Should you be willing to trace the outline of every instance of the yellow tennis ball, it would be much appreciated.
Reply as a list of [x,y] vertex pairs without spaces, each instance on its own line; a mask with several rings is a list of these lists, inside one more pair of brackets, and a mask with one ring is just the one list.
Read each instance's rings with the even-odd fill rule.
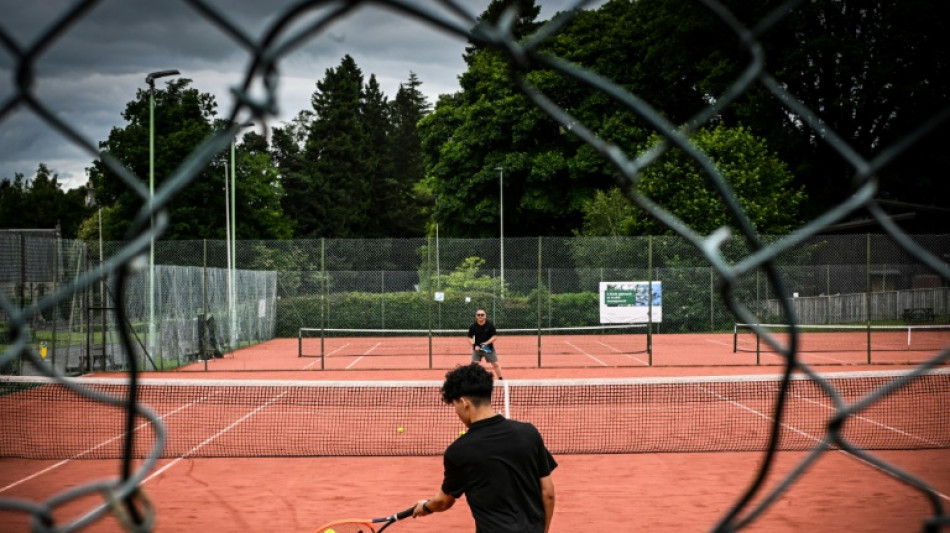
[[466,430],[464,429],[462,429],[459,431],[459,435],[464,435],[466,432]]
[[404,428],[402,427],[398,427],[397,429],[397,433],[401,434],[404,433]]
[[335,533],[337,532],[333,529],[331,528],[326,530],[322,533]]

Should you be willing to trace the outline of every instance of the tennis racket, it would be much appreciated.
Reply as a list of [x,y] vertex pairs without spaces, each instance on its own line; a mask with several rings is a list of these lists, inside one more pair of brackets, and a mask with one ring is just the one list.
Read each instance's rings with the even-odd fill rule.
[[334,521],[317,528],[314,533],[380,533],[394,523],[413,515],[415,504],[413,506],[394,515],[379,518],[365,519],[347,519]]

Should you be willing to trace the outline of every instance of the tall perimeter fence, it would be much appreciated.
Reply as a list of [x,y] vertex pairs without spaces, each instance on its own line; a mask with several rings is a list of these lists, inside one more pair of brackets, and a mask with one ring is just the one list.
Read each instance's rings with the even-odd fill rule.
[[[277,276],[275,271],[234,269],[218,265],[226,260],[225,243],[200,241],[196,243],[155,243],[155,266],[139,268],[125,279],[122,299],[107,276],[42,311],[31,314],[29,322],[19,331],[13,327],[10,311],[0,309],[0,342],[6,348],[13,338],[25,336],[44,366],[24,364],[22,358],[8,359],[0,368],[2,374],[39,375],[46,368],[73,375],[97,371],[129,370],[132,357],[143,370],[170,370],[197,360],[219,357],[236,348],[273,339],[276,325]],[[125,243],[89,243],[59,238],[55,231],[8,230],[0,233],[0,291],[18,310],[29,310],[60,289],[95,271]],[[131,333],[131,350],[121,348],[120,328]]]
[[[471,293],[469,304],[493,307],[498,322],[589,323],[594,281],[611,277],[661,280],[664,286],[662,331],[718,330],[733,322],[747,324],[785,361],[770,400],[768,443],[747,487],[709,530],[738,532],[757,520],[809,471],[821,476],[821,456],[831,449],[853,456],[914,491],[920,516],[908,530],[944,531],[950,522],[943,495],[923,479],[849,439],[846,430],[878,407],[902,409],[901,394],[925,383],[936,367],[950,360],[950,347],[935,349],[925,361],[856,397],[800,359],[798,326],[806,321],[863,320],[913,304],[911,318],[947,313],[939,291],[950,277],[946,241],[906,235],[890,218],[880,203],[879,175],[910,157],[950,123],[950,103],[943,92],[927,102],[927,113],[902,118],[896,142],[879,141],[871,151],[852,146],[850,130],[836,131],[819,100],[810,105],[791,93],[774,58],[767,58],[763,36],[785,24],[816,46],[835,21],[849,18],[840,3],[791,0],[770,4],[757,20],[742,20],[717,0],[680,3],[716,20],[721,30],[709,34],[710,45],[728,46],[739,54],[742,70],[721,94],[705,95],[706,105],[682,123],[672,123],[652,94],[638,94],[598,73],[595,65],[570,63],[546,49],[587,2],[578,0],[531,35],[519,40],[512,31],[519,15],[510,9],[495,23],[480,19],[459,1],[301,2],[274,8],[262,31],[251,31],[232,13],[203,0],[183,0],[195,22],[228,41],[248,60],[222,125],[150,191],[147,180],[107,153],[45,93],[35,74],[50,71],[50,49],[71,45],[67,38],[75,26],[93,24],[98,0],[82,0],[44,12],[48,23],[16,33],[0,25],[11,87],[0,95],[0,128],[22,134],[14,117],[26,112],[73,147],[102,162],[142,205],[131,221],[128,241],[99,249],[53,239],[31,247],[27,238],[5,240],[0,297],[5,340],[0,365],[43,374],[74,394],[125,413],[119,477],[74,485],[42,501],[0,497],[0,509],[27,515],[38,530],[77,531],[112,513],[126,517],[128,530],[151,530],[156,514],[143,495],[142,484],[157,467],[169,433],[163,418],[138,395],[141,370],[170,361],[175,342],[148,354],[154,361],[142,361],[137,354],[173,321],[188,331],[190,319],[206,326],[213,315],[215,341],[246,342],[240,308],[265,321],[289,315],[293,325],[319,326],[341,320],[342,300],[362,292],[363,312],[382,325],[400,327],[399,297],[422,307],[427,320],[458,322],[464,313],[452,283]],[[380,7],[474,46],[491,48],[507,60],[512,82],[527,100],[611,167],[630,202],[666,227],[678,239],[563,241],[539,239],[505,242],[505,269],[493,257],[496,242],[366,241],[310,242],[299,251],[293,243],[238,243],[237,268],[227,268],[220,244],[174,243],[191,247],[183,262],[156,246],[154,268],[142,261],[168,228],[168,206],[230,145],[246,119],[267,126],[278,116],[283,62],[300,47],[334,31],[333,23],[355,11]],[[772,104],[801,130],[799,139],[840,158],[851,170],[851,196],[782,237],[762,238],[721,169],[690,137],[746,97]],[[707,233],[685,224],[664,204],[639,188],[640,172],[674,150],[695,163],[735,224]],[[646,151],[612,142],[530,81],[530,73],[547,71],[601,95],[663,140]],[[779,481],[768,483],[786,421],[796,409],[794,381],[812,382],[822,394],[822,434]],[[59,362],[62,345],[72,347],[75,332],[86,332],[89,344],[117,345],[127,367],[128,388],[118,392],[96,388],[92,382],[67,379]],[[862,212],[882,236],[825,238],[829,226]],[[934,5],[881,3],[854,14],[895,18],[894,13],[928,17]],[[913,55],[943,52],[936,35],[910,42],[908,33],[895,32]],[[111,505],[97,505],[85,513],[59,513],[61,507],[86,504],[91,493],[106,494]],[[464,257],[484,258],[469,287],[456,269]],[[246,284],[241,271],[261,276],[259,292],[243,300],[236,287]],[[774,336],[761,323],[761,316],[794,324],[788,336]],[[943,91],[939,69],[906,82]],[[843,46],[834,57],[861,62],[878,56]],[[859,300],[851,317],[833,305],[848,294]],[[270,257],[296,257],[297,263],[278,264],[266,256],[267,247],[288,252]],[[144,433],[155,435],[143,460],[135,457]],[[180,312],[165,311],[156,294],[181,302]],[[268,314],[267,280],[273,280],[275,312]],[[871,297],[891,291],[900,294],[876,307]],[[359,264],[346,248],[380,259]],[[473,168],[490,171],[497,160],[472,161]],[[275,323],[269,335],[288,335],[287,326]],[[434,292],[445,292],[445,305],[433,306]],[[50,434],[59,442],[77,426]],[[1,411],[4,421],[22,410],[15,407]],[[41,383],[28,385],[27,392],[48,389]],[[165,280],[175,279],[177,291],[169,290]],[[228,331],[220,329],[225,306]],[[797,316],[813,306],[814,316]],[[45,348],[36,341],[51,334]]]
[[[499,239],[336,239],[236,242],[235,265],[229,271],[225,241],[156,242],[154,269],[145,267],[129,276],[126,286],[125,323],[134,336],[133,355],[145,370],[165,370],[278,337],[295,338],[300,328],[408,330],[465,329],[475,308],[487,308],[495,324],[506,329],[587,327],[601,324],[601,282],[649,282],[662,288],[657,321],[649,325],[652,334],[732,331],[736,321],[720,294],[721,279],[689,242],[677,236],[648,237],[506,238],[502,247]],[[809,325],[925,322],[950,323],[950,281],[935,274],[883,234],[813,236],[777,258],[776,267],[788,281],[796,323]],[[31,316],[29,338],[48,364],[68,373],[128,369],[128,356],[119,348],[117,302],[107,278],[53,307]],[[0,233],[0,278],[3,294],[23,310],[113,256],[124,243],[88,243],[61,239],[53,232],[8,231]],[[765,324],[791,324],[783,300],[771,289],[764,272],[756,272],[735,285],[734,294]],[[913,242],[939,256],[950,254],[950,235],[916,235]],[[724,258],[736,262],[750,252],[737,237],[723,243]],[[3,373],[32,373],[33,367],[9,360]],[[10,337],[8,316],[2,316],[4,338]],[[761,237],[765,243],[782,237]]]

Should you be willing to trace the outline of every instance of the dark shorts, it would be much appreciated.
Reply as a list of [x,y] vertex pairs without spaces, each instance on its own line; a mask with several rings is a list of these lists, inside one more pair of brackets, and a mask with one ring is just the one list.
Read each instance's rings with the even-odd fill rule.
[[472,357],[472,362],[476,363],[481,361],[482,358],[491,363],[497,363],[498,361],[497,353],[494,349],[490,352],[484,352],[481,350],[473,350]]

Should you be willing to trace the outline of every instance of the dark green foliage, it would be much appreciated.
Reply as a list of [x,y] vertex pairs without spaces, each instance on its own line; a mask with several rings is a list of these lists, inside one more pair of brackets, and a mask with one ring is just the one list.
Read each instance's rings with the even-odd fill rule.
[[52,229],[59,226],[62,238],[76,238],[82,220],[91,210],[85,203],[85,187],[64,191],[57,174],[51,172],[45,164],[40,163],[34,177],[29,180],[19,173],[11,180],[0,180],[0,228],[9,229]]

